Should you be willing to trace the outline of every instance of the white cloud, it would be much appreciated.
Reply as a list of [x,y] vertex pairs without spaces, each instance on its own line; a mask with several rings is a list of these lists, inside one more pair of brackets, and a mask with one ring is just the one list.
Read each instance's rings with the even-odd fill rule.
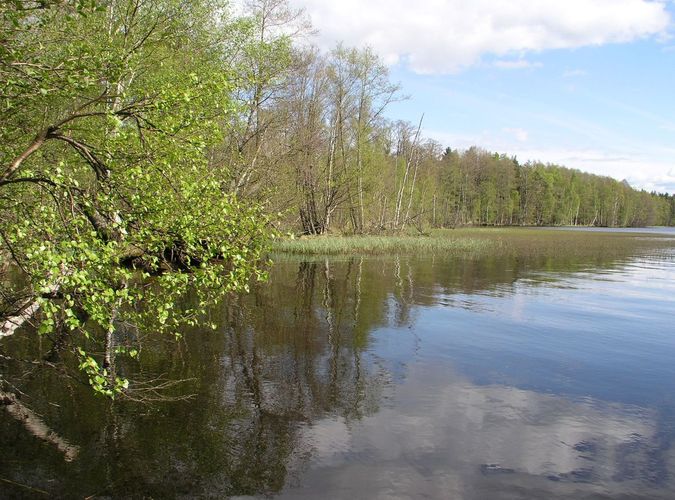
[[370,45],[389,65],[402,61],[417,73],[446,73],[455,72],[477,63],[486,55],[500,57],[552,49],[567,49],[593,45],[628,42],[647,37],[666,36],[670,23],[670,18],[664,2],[647,0],[514,0],[507,2],[496,2],[492,0],[374,0],[344,0],[336,1],[314,0],[291,0],[292,5],[306,8],[320,34],[320,42],[327,47],[339,41],[355,46]]
[[[537,491],[537,498],[554,498],[563,485],[545,478],[571,476],[589,466],[588,459],[574,445],[588,443],[601,443],[593,453],[593,477],[613,497],[629,491],[625,482],[618,480],[624,463],[616,458],[630,445],[632,465],[644,468],[649,466],[650,451],[659,446],[658,434],[660,430],[657,413],[649,409],[616,403],[606,403],[590,397],[573,399],[500,385],[476,385],[456,375],[445,366],[428,362],[409,365],[403,382],[395,387],[397,408],[386,407],[357,421],[330,418],[320,419],[300,430],[298,439],[304,449],[311,446],[313,466],[304,472],[300,494],[319,491],[328,484],[339,485],[341,498],[383,498],[395,491],[398,498],[491,498],[489,494],[475,495],[476,491],[486,491],[484,478],[479,471],[486,464],[498,464],[510,472],[499,485],[502,498]],[[584,488],[594,488],[588,484],[576,483],[577,497],[586,496]],[[421,395],[431,391],[434,397],[420,406]],[[673,456],[673,447],[669,444],[663,456]]]
[[515,60],[498,60],[493,63],[494,66],[500,69],[518,69],[539,68],[544,65],[540,62],[533,62],[523,59],[517,59]]
[[506,128],[502,130],[507,133],[512,135],[517,141],[522,142],[526,142],[529,137],[529,133],[525,130],[521,128]]

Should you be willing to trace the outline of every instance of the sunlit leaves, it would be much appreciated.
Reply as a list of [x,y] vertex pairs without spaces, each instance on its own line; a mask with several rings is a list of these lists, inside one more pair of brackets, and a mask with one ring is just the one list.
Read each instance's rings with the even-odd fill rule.
[[[179,336],[184,326],[198,324],[206,306],[226,293],[247,289],[250,280],[265,278],[259,267],[269,229],[261,208],[243,203],[223,190],[223,169],[215,170],[208,163],[208,148],[220,141],[228,115],[238,108],[233,98],[235,84],[220,33],[229,21],[214,14],[226,10],[216,1],[191,2],[189,10],[178,0],[139,2],[119,0],[103,3],[82,0],[78,2],[54,2],[32,11],[28,18],[16,9],[29,2],[15,2],[15,12],[3,7],[4,21],[13,26],[2,46],[7,52],[0,69],[3,82],[0,86],[0,176],[5,176],[5,185],[0,184],[0,227],[4,246],[11,249],[41,307],[39,334],[53,336],[67,335],[74,344],[80,368],[95,391],[112,398],[128,386],[103,359],[119,356],[140,357],[140,346],[118,342],[115,336],[122,325],[131,325],[140,332]],[[14,172],[7,168],[33,144],[37,145]],[[195,294],[194,306],[176,307],[189,294]]]

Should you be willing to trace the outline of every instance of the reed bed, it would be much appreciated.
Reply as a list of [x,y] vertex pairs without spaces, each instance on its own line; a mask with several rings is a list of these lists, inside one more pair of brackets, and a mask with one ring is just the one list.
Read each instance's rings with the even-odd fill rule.
[[391,235],[323,236],[279,239],[273,246],[273,253],[303,255],[373,255],[400,254],[440,254],[453,256],[478,257],[489,255],[513,255],[517,256],[540,255],[544,256],[597,254],[618,255],[642,248],[662,248],[675,246],[675,238],[660,235],[631,233],[568,231],[533,228],[465,228],[452,230],[435,230],[425,235]]
[[295,239],[287,239],[279,241],[273,247],[275,252],[308,255],[314,254],[325,255],[358,254],[385,254],[422,252],[427,253],[435,253],[439,252],[456,255],[470,253],[474,254],[479,253],[483,254],[493,251],[497,242],[486,239],[476,239],[468,237],[436,236],[380,236],[367,235],[363,236],[326,236]]

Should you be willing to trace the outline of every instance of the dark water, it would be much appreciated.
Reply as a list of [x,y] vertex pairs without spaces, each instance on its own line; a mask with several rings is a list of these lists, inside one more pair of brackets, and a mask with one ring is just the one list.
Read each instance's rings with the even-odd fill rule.
[[[126,366],[127,375],[141,385],[162,376],[162,380],[189,379],[162,395],[195,394],[189,401],[111,404],[92,396],[86,387],[57,370],[34,369],[2,359],[3,372],[27,395],[21,398],[61,440],[60,444],[37,438],[6,411],[0,411],[0,497],[45,497],[38,489],[57,497],[177,497],[278,496],[282,498],[447,498],[452,499],[675,498],[675,253],[673,249],[644,252],[618,260],[572,258],[455,260],[432,257],[348,258],[276,262],[269,285],[214,309],[209,318],[218,328],[188,331],[179,343],[144,340],[140,364]],[[51,347],[26,333],[1,341],[5,356],[37,358]],[[148,399],[155,393],[147,391],[137,395]]]

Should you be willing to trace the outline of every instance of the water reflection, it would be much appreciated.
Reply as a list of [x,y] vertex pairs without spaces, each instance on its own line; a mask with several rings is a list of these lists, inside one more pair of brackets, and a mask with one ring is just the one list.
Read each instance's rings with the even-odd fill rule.
[[675,452],[672,444],[675,433],[675,341],[671,324],[675,306],[675,267],[672,250],[618,260],[569,258],[457,260],[434,257],[351,258],[277,262],[269,284],[211,310],[208,322],[217,324],[216,330],[187,331],[180,344],[144,339],[139,363],[119,367],[132,378],[186,380],[180,387],[168,388],[168,395],[195,394],[189,401],[109,404],[93,397],[78,378],[65,377],[61,369],[37,370],[17,360],[39,359],[51,350],[50,342],[27,334],[7,339],[1,344],[3,373],[27,405],[61,438],[79,449],[77,459],[67,462],[58,447],[32,434],[6,411],[0,412],[0,477],[8,495],[39,494],[38,489],[56,496],[255,496],[363,498],[499,498],[672,497],[674,493]]
[[595,493],[643,495],[652,498],[672,486],[666,470],[668,457],[660,456],[657,414],[641,408],[600,402],[590,398],[574,401],[555,396],[503,386],[478,386],[447,370],[446,366],[416,366],[410,369],[406,382],[397,389],[396,405],[355,424],[332,418],[319,421],[305,431],[305,438],[314,444],[316,466],[307,474],[302,488],[288,491],[288,496],[315,492],[327,486],[336,498],[376,497],[383,492],[397,498],[429,497],[436,498],[549,498],[568,495],[578,498]]

